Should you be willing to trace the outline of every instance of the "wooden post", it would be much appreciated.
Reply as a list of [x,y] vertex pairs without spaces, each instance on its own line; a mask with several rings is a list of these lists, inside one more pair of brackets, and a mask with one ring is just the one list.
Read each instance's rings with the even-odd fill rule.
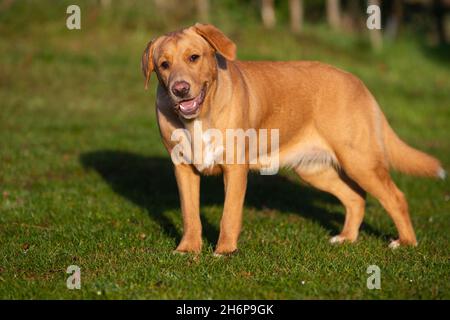
[[326,7],[328,24],[332,27],[333,30],[338,30],[340,27],[341,23],[340,2],[339,0],[327,0]]
[[388,18],[387,18],[385,34],[386,38],[393,40],[394,39],[398,36],[399,30],[402,22],[403,16],[403,0],[393,0],[391,6],[391,11]]
[[291,31],[294,33],[300,33],[303,23],[303,0],[289,0],[289,4],[290,20]]
[[[383,42],[381,30],[377,29],[371,29],[373,30],[369,30],[369,34],[370,40],[372,46],[376,51],[380,51],[382,48]],[[380,8],[380,0],[368,0],[368,5],[376,5]]]
[[196,6],[198,18],[200,22],[204,23],[209,22],[209,0],[196,0]]
[[274,0],[262,0],[261,14],[264,27],[270,29],[274,27],[276,23],[276,19],[274,7]]

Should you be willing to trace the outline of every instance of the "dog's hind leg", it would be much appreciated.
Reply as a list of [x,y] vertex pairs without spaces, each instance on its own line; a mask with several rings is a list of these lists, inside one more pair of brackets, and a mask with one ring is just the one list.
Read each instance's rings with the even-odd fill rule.
[[358,152],[352,152],[349,150],[345,150],[339,155],[339,161],[346,173],[364,189],[378,199],[382,205],[392,218],[399,234],[399,239],[391,243],[390,247],[396,247],[401,244],[410,245],[417,245],[416,238],[408,210],[408,205],[404,195],[397,187],[391,178],[386,164],[382,161],[373,156],[371,158],[368,153]]
[[345,221],[343,229],[340,234],[335,236],[330,239],[330,243],[340,243],[346,241],[352,242],[356,241],[359,232],[359,228],[363,220],[365,205],[365,192],[353,181],[343,173],[339,172],[338,173],[334,167],[329,167],[315,171],[302,170],[302,168],[297,168],[296,171],[302,180],[321,190],[332,194],[335,196],[342,202],[346,209]]

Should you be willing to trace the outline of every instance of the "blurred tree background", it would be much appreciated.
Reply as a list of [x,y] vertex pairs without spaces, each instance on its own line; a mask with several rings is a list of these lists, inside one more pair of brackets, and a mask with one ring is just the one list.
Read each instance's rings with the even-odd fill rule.
[[[88,19],[91,24],[98,19],[102,19],[106,24],[104,11],[112,10],[116,13],[109,16],[118,26],[122,25],[128,28],[133,28],[143,24],[148,28],[168,29],[189,23],[195,20],[203,22],[220,22],[224,19],[229,19],[239,23],[244,28],[246,24],[258,21],[267,29],[272,29],[278,25],[290,28],[292,33],[301,33],[306,23],[310,25],[325,23],[333,30],[342,32],[366,34],[370,33],[366,27],[367,6],[375,4],[381,8],[382,16],[382,31],[375,31],[386,41],[393,41],[403,34],[420,34],[429,45],[444,45],[449,43],[449,24],[450,0],[370,0],[366,1],[356,0],[130,0],[126,1],[100,0],[90,0],[80,2],[89,8]],[[35,6],[31,15],[43,18],[47,16],[39,8],[39,1],[13,0],[0,0],[0,12],[3,22],[10,22],[7,17],[14,17],[13,12],[19,2],[24,3],[31,9]],[[25,21],[17,22],[9,26],[26,25]],[[45,6],[45,11],[52,11],[49,7]],[[60,7],[60,3],[52,8]],[[377,47],[376,40],[372,44]]]
[[[351,246],[333,247],[327,241],[343,226],[344,208],[327,195],[303,187],[288,171],[274,177],[251,177],[246,198],[244,225],[238,257],[221,260],[212,257],[223,207],[223,185],[219,177],[203,179],[201,212],[206,253],[197,258],[171,255],[183,230],[177,192],[170,161],[159,136],[154,109],[156,77],[152,76],[150,90],[145,91],[140,66],[141,55],[148,41],[162,34],[200,22],[211,22],[237,43],[239,60],[317,60],[337,66],[358,76],[373,93],[396,132],[409,144],[438,157],[449,172],[450,80],[449,20],[450,0],[72,0],[0,0],[0,298],[235,298],[340,298],[449,298],[450,182],[416,178],[393,173],[396,183],[407,196],[420,245],[416,248],[392,252],[387,249],[388,239],[395,237],[396,232],[391,220],[378,203],[369,197],[361,241]],[[383,290],[367,290],[365,271],[370,260],[383,270]],[[71,263],[82,267],[82,290],[66,290],[66,270]],[[381,8],[381,30],[367,30],[368,4],[378,4]],[[66,28],[67,7],[74,4],[81,8],[81,31]]]

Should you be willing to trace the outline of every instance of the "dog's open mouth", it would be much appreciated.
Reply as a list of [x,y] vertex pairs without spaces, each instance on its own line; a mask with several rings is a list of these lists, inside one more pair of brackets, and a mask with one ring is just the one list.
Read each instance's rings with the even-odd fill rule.
[[194,117],[198,115],[201,106],[205,98],[206,86],[204,86],[199,95],[196,97],[192,99],[181,101],[177,103],[177,108],[182,116],[187,119],[193,118]]

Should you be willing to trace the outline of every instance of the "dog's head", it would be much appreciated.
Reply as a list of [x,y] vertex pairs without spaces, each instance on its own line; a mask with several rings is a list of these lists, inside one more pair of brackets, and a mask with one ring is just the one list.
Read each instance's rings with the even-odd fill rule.
[[211,85],[217,77],[217,67],[219,55],[228,60],[234,60],[236,55],[236,45],[213,25],[198,23],[191,27],[156,38],[149,43],[144,51],[141,62],[142,70],[146,79],[144,84],[147,88],[151,72],[155,71],[159,81],[166,90],[174,105],[176,111],[185,119],[192,119],[197,117]]

